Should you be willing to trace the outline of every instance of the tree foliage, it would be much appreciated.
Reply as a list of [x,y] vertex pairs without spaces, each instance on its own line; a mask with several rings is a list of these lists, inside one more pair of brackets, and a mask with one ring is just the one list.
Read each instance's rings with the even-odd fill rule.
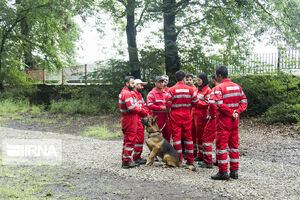
[[46,68],[50,69],[61,68],[67,64],[74,61],[74,53],[75,48],[74,43],[79,37],[79,29],[72,19],[74,15],[82,14],[85,9],[88,9],[93,0],[18,0],[14,1],[4,0],[0,0],[0,7],[1,11],[0,18],[0,72],[3,72],[3,68],[15,67],[20,69],[25,69]]

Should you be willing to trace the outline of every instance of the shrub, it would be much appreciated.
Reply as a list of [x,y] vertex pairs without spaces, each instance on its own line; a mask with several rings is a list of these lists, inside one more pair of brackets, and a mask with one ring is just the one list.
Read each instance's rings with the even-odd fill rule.
[[280,103],[272,106],[263,114],[262,119],[262,121],[268,124],[281,123],[285,124],[289,124],[296,123],[300,121],[300,104],[292,105],[282,102]]
[[261,115],[268,110],[271,106],[278,104],[282,102],[286,102],[288,104],[296,104],[296,102],[299,102],[299,96],[300,77],[295,77],[291,75],[282,73],[278,75],[253,75],[239,76],[231,77],[232,80],[242,86],[244,92],[248,100],[248,106],[247,110],[245,114],[252,115],[252,116]]

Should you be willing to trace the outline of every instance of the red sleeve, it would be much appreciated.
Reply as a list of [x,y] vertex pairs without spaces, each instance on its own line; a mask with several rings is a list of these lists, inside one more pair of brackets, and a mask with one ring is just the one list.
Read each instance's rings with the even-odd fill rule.
[[198,98],[200,99],[199,100],[197,104],[196,105],[197,108],[204,108],[202,109],[208,108],[209,103],[210,91],[212,91],[208,88],[205,92],[204,97],[203,95],[203,99]]
[[240,114],[247,108],[247,99],[243,91],[241,89],[242,97],[241,95],[241,100],[240,100],[238,108],[236,110],[237,113]]
[[139,113],[141,111],[141,107],[136,103],[135,105],[134,102],[133,97],[131,93],[125,93],[124,95],[124,99],[127,109],[131,112],[135,113]]
[[170,92],[170,89],[169,91],[166,95],[166,106],[169,110],[171,108],[172,104],[172,96]]

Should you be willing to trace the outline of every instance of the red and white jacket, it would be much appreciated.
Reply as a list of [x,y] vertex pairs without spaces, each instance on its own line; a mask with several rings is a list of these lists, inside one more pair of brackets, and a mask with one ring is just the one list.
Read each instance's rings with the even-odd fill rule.
[[211,93],[211,89],[210,89],[207,84],[206,86],[205,86],[200,90],[195,91],[197,92],[197,98],[200,100],[192,106],[196,108],[197,109],[206,109],[204,110],[208,109],[209,102],[209,98]]
[[186,109],[186,108],[190,108],[193,105],[191,104],[196,104],[199,100],[197,97],[196,92],[189,86],[188,86],[181,82],[178,82],[175,86],[171,87],[168,94],[166,95],[168,96],[167,101],[167,107],[172,109],[172,111],[179,109],[184,108],[190,112],[190,109]]
[[211,95],[211,102],[215,103],[217,110],[217,114],[223,116],[232,117],[234,111],[235,109],[238,114],[241,114],[247,107],[247,99],[241,87],[237,84],[230,81],[230,79],[226,78],[221,83],[216,86],[214,91]]
[[137,101],[137,102],[141,108],[141,110],[138,114],[138,116],[144,117],[145,116],[149,113],[150,114],[146,104],[141,93],[138,92],[134,90],[133,92],[132,90],[132,92],[135,97]]
[[119,95],[119,107],[121,114],[121,115],[125,115],[129,113],[138,113],[142,111],[142,109],[140,105],[138,104],[137,99],[127,87],[124,87]]
[[163,89],[160,93],[156,88],[154,88],[148,93],[147,98],[147,103],[148,107],[152,112],[153,113],[159,113],[163,112],[166,113],[166,111],[162,111],[162,106],[166,106],[167,100],[167,92],[164,90]]
[[216,87],[215,87],[211,89],[211,94],[209,98],[209,103],[208,114],[210,117],[215,118],[216,116],[216,105],[214,100],[212,100],[213,96],[211,95],[214,95],[214,90],[215,92]]

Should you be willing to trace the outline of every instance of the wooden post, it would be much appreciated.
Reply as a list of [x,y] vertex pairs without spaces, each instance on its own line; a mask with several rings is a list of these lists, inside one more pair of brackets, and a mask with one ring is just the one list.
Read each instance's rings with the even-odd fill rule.
[[45,69],[43,69],[43,84],[45,85],[46,84],[45,75]]
[[64,85],[64,69],[62,69],[62,85]]

